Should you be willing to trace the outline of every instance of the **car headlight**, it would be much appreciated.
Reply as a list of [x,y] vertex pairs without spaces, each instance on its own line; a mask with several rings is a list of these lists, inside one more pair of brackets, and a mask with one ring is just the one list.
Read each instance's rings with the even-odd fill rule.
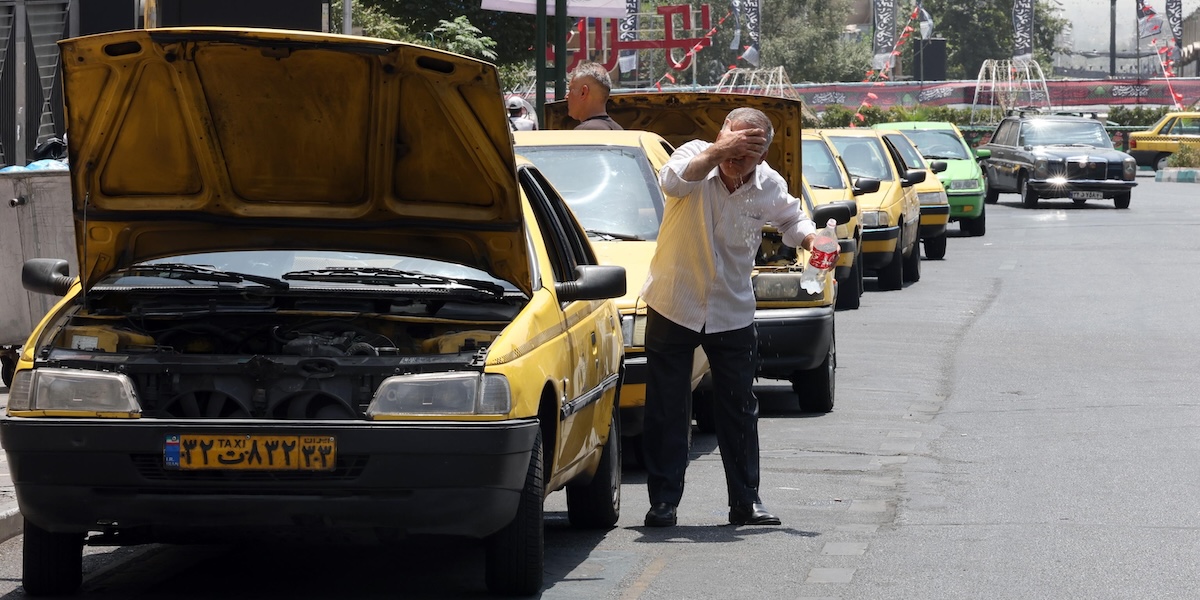
[[134,416],[140,414],[141,409],[131,380],[123,374],[73,369],[57,369],[43,368],[23,371],[16,375],[9,395],[8,408],[11,413],[26,411],[38,411],[51,416]]
[[755,299],[761,301],[806,300],[820,299],[823,293],[811,294],[801,288],[801,272],[787,272],[785,273],[756,273],[753,277],[752,282]]
[[386,419],[390,417],[444,415],[488,415],[507,414],[511,409],[511,393],[507,378],[502,375],[473,372],[448,372],[394,376],[384,380],[377,390],[367,410],[368,417],[375,419]]
[[935,192],[918,192],[918,198],[920,205],[931,205],[946,204],[948,201],[945,191],[940,190]]
[[887,211],[864,211],[860,216],[862,226],[872,228],[889,226],[889,219]]
[[952,180],[945,186],[951,190],[963,190],[976,189],[982,186],[978,180],[966,179],[958,179],[956,180]]
[[1137,168],[1136,160],[1131,157],[1123,158],[1123,174],[1125,180],[1133,180],[1136,178]]
[[1049,176],[1048,165],[1046,158],[1037,158],[1034,163],[1034,177],[1038,179],[1044,179]]
[[646,315],[623,315],[622,320],[622,332],[626,348],[640,348],[645,346]]

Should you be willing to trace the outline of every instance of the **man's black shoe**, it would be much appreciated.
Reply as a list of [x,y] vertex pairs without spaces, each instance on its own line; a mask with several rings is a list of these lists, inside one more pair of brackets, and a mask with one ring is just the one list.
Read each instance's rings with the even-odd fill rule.
[[767,511],[763,505],[759,503],[744,505],[735,505],[731,507],[729,514],[729,522],[734,525],[781,525],[781,520],[777,517]]
[[675,526],[677,522],[676,506],[668,503],[656,503],[650,508],[645,517],[645,526],[650,527],[666,527]]

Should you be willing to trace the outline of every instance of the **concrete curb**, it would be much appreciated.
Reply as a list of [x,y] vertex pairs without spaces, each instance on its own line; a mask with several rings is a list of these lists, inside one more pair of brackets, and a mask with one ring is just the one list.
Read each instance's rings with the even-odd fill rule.
[[1156,172],[1155,177],[1156,182],[1200,183],[1200,169],[1192,168],[1166,168]]
[[23,518],[16,504],[12,503],[0,510],[0,543],[6,541],[23,533]]

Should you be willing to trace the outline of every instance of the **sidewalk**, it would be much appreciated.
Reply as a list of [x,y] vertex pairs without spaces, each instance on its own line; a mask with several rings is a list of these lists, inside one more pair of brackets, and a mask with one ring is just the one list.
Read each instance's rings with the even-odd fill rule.
[[[0,452],[0,542],[6,541],[22,533],[23,523],[17,504],[13,482],[10,474],[6,455]],[[0,383],[0,410],[7,406],[8,396],[8,389]]]

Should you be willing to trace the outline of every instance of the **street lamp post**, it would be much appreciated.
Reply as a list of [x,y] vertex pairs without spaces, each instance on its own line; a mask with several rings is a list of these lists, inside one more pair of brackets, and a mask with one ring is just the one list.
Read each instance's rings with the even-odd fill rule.
[[1110,58],[1110,78],[1115,78],[1116,74],[1116,0],[1111,0],[1110,11],[1110,50],[1109,54]]

